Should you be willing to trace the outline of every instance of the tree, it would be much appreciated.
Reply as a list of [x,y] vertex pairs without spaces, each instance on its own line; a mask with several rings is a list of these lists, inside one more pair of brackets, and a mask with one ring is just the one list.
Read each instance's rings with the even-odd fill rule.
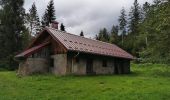
[[[21,51],[26,44],[22,41],[24,41],[24,39],[27,39],[25,34],[27,34],[27,31],[25,26],[24,25],[24,19],[25,11],[23,7],[24,1],[22,0],[2,0],[0,6],[2,7],[1,16],[0,14],[2,23],[0,31],[2,39],[1,41],[3,41],[0,47],[1,52],[0,53],[0,61],[4,63],[5,65],[3,66],[8,66],[9,69],[15,69],[16,65],[16,62],[12,59],[14,59],[14,55],[18,52]],[[23,38],[24,36],[25,38]]]
[[109,42],[109,34],[106,28],[104,28],[100,30],[98,35],[96,35],[96,39],[104,42]]
[[35,4],[34,2],[32,6],[29,10],[29,13],[27,14],[26,19],[28,26],[28,28],[30,32],[30,36],[35,36],[40,30],[40,23],[39,18],[37,13],[37,9]]
[[142,10],[142,22],[144,20],[149,12],[150,8],[150,4],[147,2],[146,1],[143,5]]
[[128,49],[134,56],[139,57],[139,51],[140,47],[137,43],[139,32],[140,34],[139,27],[140,29],[139,25],[141,21],[141,9],[137,0],[135,0],[133,6],[131,8],[131,12],[130,10],[129,17],[130,17],[129,20],[129,31],[127,39],[128,41],[127,40],[126,45],[128,45]]
[[84,32],[82,30],[80,33],[80,36],[84,37]]
[[[153,2],[154,2],[154,6],[157,6],[157,5],[161,4],[161,0],[154,0]],[[162,0],[163,1],[163,0]],[[164,0],[165,1],[165,0]]]
[[114,25],[113,24],[111,31],[110,38],[109,42],[112,43],[117,44],[118,46],[119,42],[119,34],[118,36],[119,27]]
[[121,32],[122,41],[122,45],[123,45],[124,39],[125,34],[126,36],[126,27],[127,23],[125,9],[123,8],[122,7],[121,14],[119,17],[119,28]]
[[131,8],[131,12],[130,10],[129,17],[130,17],[129,20],[130,20],[129,23],[129,33],[133,35],[137,35],[135,34],[139,33],[139,24],[141,20],[140,21],[141,17],[140,8],[139,4],[137,0],[135,0],[133,6]]
[[42,26],[44,27],[45,26],[49,26],[50,23],[56,19],[55,12],[54,4],[53,0],[51,0],[47,6],[47,8],[42,18]]
[[144,62],[159,63],[166,63],[170,64],[170,52],[169,54],[170,48],[169,46],[170,42],[170,33],[169,35],[170,29],[169,30],[170,24],[170,18],[168,17],[170,12],[170,3],[168,0],[163,2],[160,2],[160,0],[155,0],[156,2],[150,6],[150,11],[148,12],[146,17],[144,21],[141,26],[141,30],[140,30],[142,34],[141,35],[145,34],[148,38],[148,41],[147,48],[146,48],[140,52],[140,56],[142,57]]
[[48,12],[46,10],[44,14],[42,17],[42,22],[41,20],[42,27],[49,26],[48,16]]
[[61,31],[65,31],[65,25],[64,27],[63,23],[61,23],[60,28]]

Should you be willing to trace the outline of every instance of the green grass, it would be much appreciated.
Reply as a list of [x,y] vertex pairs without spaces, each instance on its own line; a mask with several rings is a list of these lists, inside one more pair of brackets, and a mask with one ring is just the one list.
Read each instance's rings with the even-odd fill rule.
[[120,75],[92,76],[68,76],[60,77],[62,76],[44,75],[39,75],[24,77],[21,78],[17,77],[15,72],[0,72],[0,100],[170,100],[170,66],[165,65],[161,65],[155,64],[156,65],[149,64],[146,64],[142,65],[132,65],[132,74],[126,75]]

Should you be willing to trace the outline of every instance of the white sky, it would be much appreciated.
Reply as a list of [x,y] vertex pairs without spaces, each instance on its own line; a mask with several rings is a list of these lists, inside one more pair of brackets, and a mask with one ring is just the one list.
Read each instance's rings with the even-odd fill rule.
[[[106,27],[110,32],[110,30],[113,24],[115,25],[119,23],[117,21],[118,19],[119,14],[120,16],[120,11],[122,8],[123,6],[126,10],[128,15],[129,10],[132,5],[134,1],[135,0],[54,0],[54,3],[56,12],[57,21],[60,23],[64,23],[64,24],[66,27],[66,31],[75,34],[80,34],[81,30],[83,30],[86,37],[93,37],[98,33],[99,29]],[[25,0],[25,3],[24,8],[25,6],[27,13],[28,11],[28,10],[31,6],[33,2],[35,2],[37,7],[38,13],[40,17],[40,19],[45,10],[47,5],[50,0]],[[153,1],[151,0],[138,0],[138,1],[141,5],[145,2],[147,1],[151,3]]]

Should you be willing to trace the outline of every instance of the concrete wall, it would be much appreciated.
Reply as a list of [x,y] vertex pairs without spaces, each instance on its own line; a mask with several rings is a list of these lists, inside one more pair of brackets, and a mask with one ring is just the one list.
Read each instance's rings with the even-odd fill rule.
[[18,72],[19,75],[29,75],[37,73],[47,73],[49,70],[49,63],[47,59],[43,58],[29,58],[25,60],[20,62]]
[[[75,73],[79,75],[85,75],[86,73],[86,59],[79,59],[79,62],[77,64],[76,61],[74,65],[75,65],[73,68],[73,73]],[[75,68],[77,69],[74,69]]]
[[[68,57],[68,68],[72,70],[67,73],[71,72],[70,73],[72,74],[79,75],[86,75],[86,65],[87,59],[83,58],[79,58],[79,62],[78,63],[70,57],[69,59]],[[114,61],[112,60],[108,60],[107,63],[108,66],[107,67],[103,67],[102,64],[102,60],[100,59],[93,59],[93,69],[94,73],[99,74],[114,74]]]
[[[93,60],[93,72],[96,74],[113,74],[114,72],[114,64],[113,60],[107,60],[107,67],[103,67],[103,63],[102,65],[103,61],[100,59],[96,59],[98,58],[94,59]],[[81,58],[80,57],[80,61],[79,64],[74,64],[77,70],[73,73],[75,73],[81,75],[85,75],[86,73],[86,69],[87,59]]]
[[[36,73],[46,73],[51,71],[53,74],[58,75],[67,75],[71,74],[80,75],[86,75],[87,73],[86,74],[87,61],[89,58],[84,57],[80,56],[79,55],[78,60],[79,58],[78,63],[73,56],[69,56],[68,54],[57,54],[50,57],[54,59],[53,65],[55,66],[51,67],[50,68],[49,59],[41,58],[28,58],[27,60],[20,62],[19,69],[18,68],[18,73],[21,75],[28,75]],[[130,62],[129,60],[113,58],[101,57],[96,57],[91,59],[93,59],[93,72],[96,74],[115,74],[115,66],[117,66],[117,73],[120,74],[125,74],[130,73]],[[107,67],[103,67],[103,60],[106,60],[107,62]]]
[[77,61],[73,58],[71,57],[66,58],[68,59],[67,66],[67,74],[71,74],[80,75],[86,75],[86,59],[81,58],[80,57],[79,62],[75,62]]
[[[130,61],[128,60],[122,59],[102,57],[96,57],[91,59],[93,59],[93,72],[96,74],[116,74],[115,68],[116,66],[117,65],[117,72],[118,70],[117,74],[125,74],[130,73]],[[76,62],[74,57],[68,56],[67,59],[67,74],[83,75],[86,75],[86,69],[87,59],[89,58],[85,58],[80,56],[78,57],[79,61],[80,62]],[[106,60],[107,64],[107,67],[103,67],[103,60]],[[116,64],[117,62],[118,64]]]
[[53,55],[52,57],[54,60],[54,67],[52,69],[52,73],[56,75],[63,75],[67,74],[66,71],[67,73],[66,69],[67,71],[66,67],[67,69],[67,54],[55,54],[57,55]]
[[114,59],[107,60],[107,66],[105,67],[103,67],[103,60],[101,59],[95,59],[93,62],[93,69],[96,74],[114,74]]

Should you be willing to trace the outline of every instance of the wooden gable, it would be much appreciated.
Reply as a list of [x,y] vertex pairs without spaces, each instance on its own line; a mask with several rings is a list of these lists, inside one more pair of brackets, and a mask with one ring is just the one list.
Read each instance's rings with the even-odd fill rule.
[[[67,53],[67,49],[56,39],[47,31],[45,30],[41,32],[30,44],[27,48],[26,50],[25,50],[21,53],[16,56],[17,57],[22,57],[20,56],[25,57],[29,57],[27,56],[31,54],[38,53],[41,49],[45,48],[43,46],[42,48],[38,50],[36,49],[38,51],[33,51],[34,49],[32,48],[36,48],[42,45],[43,44],[49,43],[48,44],[48,48],[50,49],[49,53],[50,51],[50,55],[60,54],[63,53]],[[30,54],[27,54],[27,51],[32,51],[28,53]],[[47,47],[46,45],[45,47]]]

